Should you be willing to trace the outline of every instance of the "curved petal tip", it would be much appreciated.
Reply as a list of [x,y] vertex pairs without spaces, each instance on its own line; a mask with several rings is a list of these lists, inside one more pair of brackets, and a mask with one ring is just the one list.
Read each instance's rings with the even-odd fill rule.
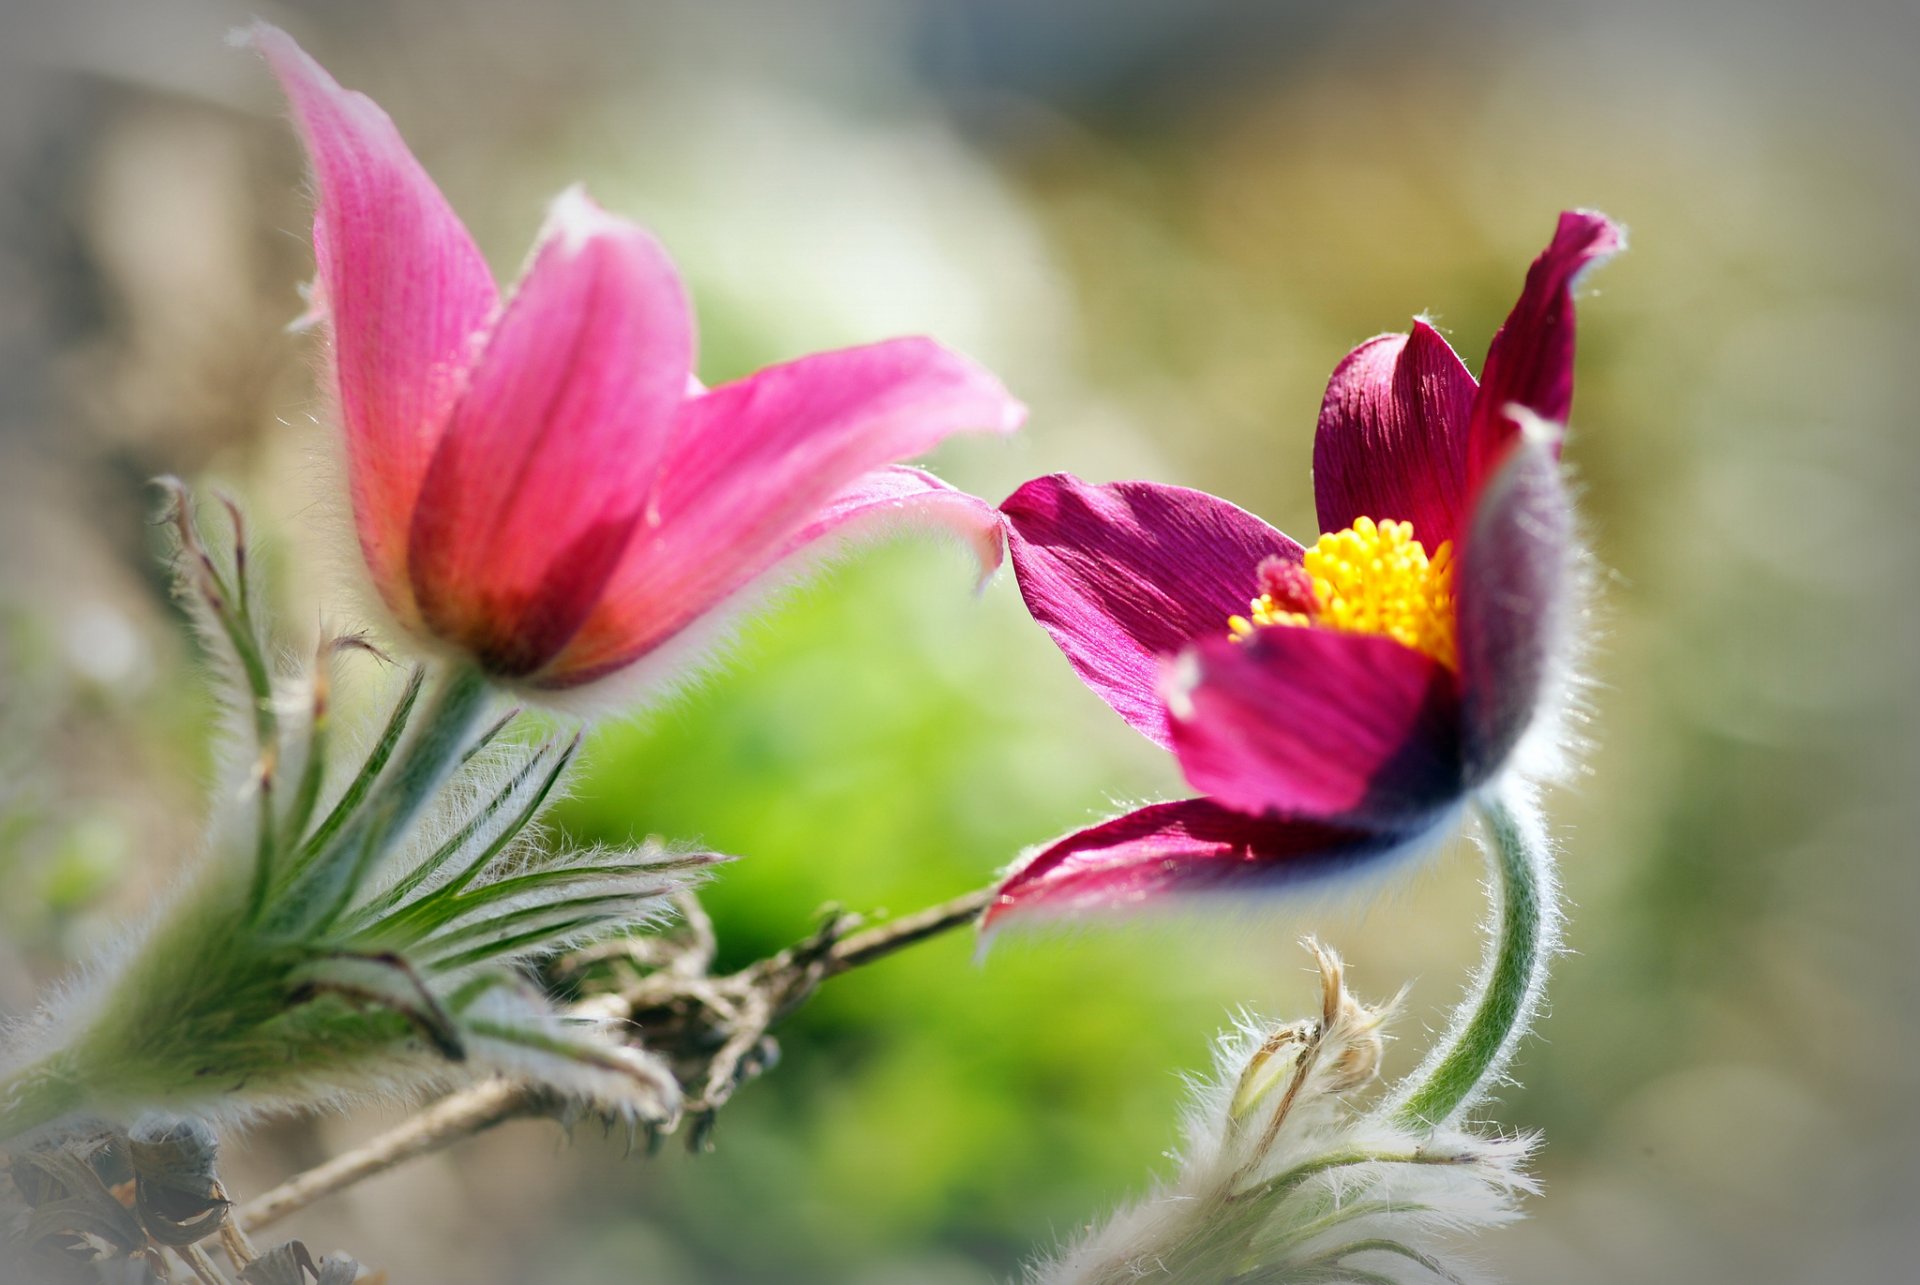
[[1517,404],[1542,419],[1565,424],[1573,401],[1576,326],[1574,288],[1589,270],[1626,247],[1625,231],[1619,224],[1592,210],[1572,210],[1561,213],[1552,239],[1530,267],[1520,296],[1489,348],[1468,433],[1468,492],[1472,495],[1498,467],[1519,428],[1509,408]]
[[1580,262],[1572,277],[1576,282],[1580,274],[1628,248],[1628,235],[1626,227],[1597,210],[1579,208],[1562,212],[1549,254],[1560,253]]

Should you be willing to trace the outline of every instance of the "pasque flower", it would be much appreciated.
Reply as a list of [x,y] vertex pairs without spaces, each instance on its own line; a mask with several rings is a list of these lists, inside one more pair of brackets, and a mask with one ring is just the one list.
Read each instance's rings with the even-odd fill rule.
[[464,655],[496,679],[549,693],[676,661],[723,604],[750,601],[756,581],[877,521],[916,517],[960,533],[991,569],[1002,547],[994,510],[923,472],[894,465],[961,429],[1013,430],[1025,412],[985,370],[926,339],[898,340],[807,357],[709,391],[693,380],[694,334],[687,295],[663,249],[643,229],[603,211],[576,188],[556,200],[520,283],[504,301],[467,231],[376,104],[343,89],[284,32],[262,25],[249,33],[282,83],[312,161],[317,191],[313,317],[327,324],[358,541],[379,596],[406,631]]
[[1062,474],[1031,480],[1002,504],[1016,576],[1027,605],[1085,681],[1137,730],[1172,751],[1201,797],[1155,804],[1070,835],[1030,856],[1006,879],[988,922],[1025,910],[1066,911],[1144,903],[1169,892],[1244,889],[1352,868],[1419,845],[1448,824],[1464,801],[1496,779],[1565,678],[1574,548],[1571,509],[1557,459],[1573,390],[1574,284],[1584,270],[1623,246],[1622,230],[1595,212],[1567,212],[1530,271],[1519,300],[1491,345],[1479,383],[1430,324],[1365,342],[1336,367],[1322,405],[1313,459],[1321,538],[1309,550],[1222,498],[1144,481],[1095,486]]

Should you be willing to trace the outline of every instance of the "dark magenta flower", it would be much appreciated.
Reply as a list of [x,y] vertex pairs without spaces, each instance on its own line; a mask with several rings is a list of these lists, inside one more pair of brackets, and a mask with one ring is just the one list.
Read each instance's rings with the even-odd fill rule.
[[1351,869],[1421,845],[1446,828],[1469,795],[1496,778],[1566,679],[1575,544],[1557,455],[1572,396],[1575,281],[1585,269],[1623,247],[1623,231],[1600,214],[1566,212],[1489,351],[1480,383],[1428,324],[1365,342],[1335,369],[1322,406],[1313,459],[1321,539],[1309,550],[1222,498],[1145,481],[1093,486],[1065,474],[1033,479],[1002,504],[1016,576],[1028,608],[1088,684],[1139,732],[1173,752],[1201,797],[1151,805],[1065,837],[1029,857],[1006,878],[987,923],[1018,912],[1127,907],[1177,892],[1241,890]]

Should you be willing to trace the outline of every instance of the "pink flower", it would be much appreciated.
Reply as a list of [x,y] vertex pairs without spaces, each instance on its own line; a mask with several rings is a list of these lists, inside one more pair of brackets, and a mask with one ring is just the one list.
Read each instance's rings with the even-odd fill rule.
[[1566,212],[1489,352],[1480,384],[1428,324],[1362,344],[1335,369],[1320,415],[1313,462],[1321,539],[1310,551],[1224,499],[1144,481],[1093,486],[1063,474],[1031,480],[1003,504],[1016,576],[1028,607],[1086,682],[1138,731],[1172,751],[1201,797],[1153,805],[1067,836],[1031,856],[1006,879],[987,922],[1030,910],[1062,912],[1143,904],[1175,891],[1243,891],[1363,866],[1422,845],[1449,824],[1466,798],[1501,772],[1561,681],[1570,629],[1572,514],[1558,464],[1560,432],[1571,404],[1574,346],[1573,284],[1585,268],[1623,247],[1621,229],[1597,213]]
[[556,201],[520,283],[504,301],[466,230],[375,103],[343,89],[285,33],[263,24],[250,33],[281,82],[312,160],[316,183],[314,315],[327,321],[358,541],[380,598],[405,630],[464,655],[498,680],[551,694],[625,671],[669,666],[724,604],[750,601],[758,581],[880,521],[921,518],[960,534],[990,571],[1001,555],[997,517],[990,507],[917,470],[892,466],[962,429],[1014,430],[1025,412],[989,373],[926,339],[906,339],[806,357],[708,392],[693,379],[694,333],[687,295],[664,251],[647,233],[570,190]]

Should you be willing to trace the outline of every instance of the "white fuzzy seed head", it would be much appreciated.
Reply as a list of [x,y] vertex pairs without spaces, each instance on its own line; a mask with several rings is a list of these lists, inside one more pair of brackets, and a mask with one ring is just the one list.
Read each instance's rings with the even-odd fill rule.
[[1349,1099],[1376,1079],[1390,1006],[1366,1006],[1345,991],[1342,961],[1331,952],[1309,941],[1322,979],[1322,1012],[1314,1019],[1276,1026],[1243,1019],[1219,1041],[1213,1076],[1196,1084],[1186,1117],[1186,1143],[1172,1178],[1028,1274],[1032,1285],[1118,1285],[1146,1281],[1188,1282],[1317,1280],[1458,1281],[1471,1274],[1447,1256],[1451,1242],[1518,1218],[1517,1199],[1535,1188],[1522,1167],[1534,1143],[1530,1138],[1495,1139],[1451,1130],[1417,1136],[1390,1123],[1383,1112],[1362,1112]]

